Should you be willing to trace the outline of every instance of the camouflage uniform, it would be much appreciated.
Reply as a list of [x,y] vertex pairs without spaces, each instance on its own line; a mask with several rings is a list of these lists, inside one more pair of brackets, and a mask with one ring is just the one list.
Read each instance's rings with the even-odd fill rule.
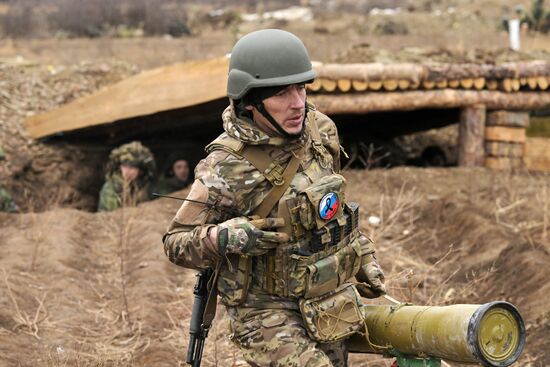
[[0,212],[5,212],[14,213],[18,212],[18,208],[11,196],[4,188],[0,187]]
[[[163,239],[166,256],[175,264],[194,269],[215,268],[215,290],[228,310],[232,339],[239,347],[247,362],[253,366],[345,366],[347,362],[345,338],[364,327],[359,289],[351,284],[352,276],[383,292],[381,272],[373,256],[374,250],[371,242],[359,233],[357,205],[345,202],[345,178],[339,175],[340,148],[336,126],[330,119],[305,102],[305,85],[315,77],[305,46],[297,37],[286,31],[272,29],[253,32],[241,38],[233,48],[229,68],[227,95],[233,103],[222,113],[224,133],[207,147],[208,156],[196,166],[195,180],[188,196],[171,223]],[[302,102],[305,115],[303,125],[288,123],[285,128],[270,114],[298,111]],[[212,310],[206,310],[205,320],[209,319]],[[263,131],[273,131],[273,136]]]
[[[231,217],[231,212],[249,214],[260,204],[272,187],[264,176],[247,161],[223,150],[214,150],[196,166],[195,174],[197,178],[188,197],[203,199],[212,204],[223,206],[226,210],[213,210],[194,203],[185,202],[170,225],[164,239],[166,254],[173,263],[190,268],[214,267],[221,257],[207,237],[207,232],[210,224],[223,222]],[[346,364],[346,349],[343,342],[322,344],[310,339],[305,330],[296,299],[280,297],[265,293],[264,288],[265,262],[259,260],[253,261],[251,285],[246,300],[238,307],[228,307],[233,341],[239,345],[247,361],[254,366],[274,365],[279,366],[341,366]],[[340,147],[336,127],[328,117],[315,110],[314,114],[324,147],[322,154],[312,144],[308,120],[302,138],[289,143],[286,139],[269,136],[254,125],[252,121],[242,117],[237,118],[232,107],[228,107],[223,115],[225,133],[218,139],[235,139],[247,144],[273,147],[274,158],[283,162],[288,161],[296,149],[301,146],[305,147],[298,172],[281,200],[286,200],[325,175],[339,171],[339,159]],[[217,285],[224,304],[230,297],[226,294],[237,290],[240,286],[223,277],[223,271],[229,271],[225,262]],[[208,193],[205,197],[200,194],[201,188],[206,188]],[[273,209],[271,217],[277,217],[277,208]]]
[[[0,212],[4,212],[13,213],[18,212],[18,208],[11,196],[4,188],[0,186]],[[1,163],[2,165],[5,160],[5,154],[3,148],[0,147],[0,165]]]
[[[111,211],[124,206],[133,206],[150,199],[150,187],[155,171],[155,163],[154,158],[150,150],[138,142],[131,142],[113,150],[110,154],[105,178],[105,182],[100,191],[98,206],[98,211]],[[140,168],[140,176],[130,183],[125,182],[120,171],[120,165],[126,164]]]

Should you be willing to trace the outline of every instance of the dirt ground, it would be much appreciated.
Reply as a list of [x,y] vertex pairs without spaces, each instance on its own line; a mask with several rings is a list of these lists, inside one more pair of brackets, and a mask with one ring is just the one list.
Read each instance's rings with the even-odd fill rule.
[[[146,69],[170,63],[219,56],[228,52],[235,40],[235,32],[212,30],[178,40],[166,37],[127,39],[0,39],[0,142],[9,156],[9,177],[3,182],[25,213],[21,214],[0,214],[0,366],[184,366],[195,273],[172,265],[163,254],[161,236],[180,203],[164,199],[110,213],[92,213],[99,189],[97,182],[109,150],[99,144],[79,145],[59,141],[32,141],[22,124],[25,117],[63,104]],[[437,169],[402,167],[387,170],[347,171],[349,199],[361,203],[361,226],[377,243],[380,262],[385,270],[390,295],[399,300],[429,305],[488,302],[502,299],[516,304],[526,321],[527,344],[517,366],[550,366],[550,309],[547,296],[550,289],[550,252],[549,229],[550,176],[525,172],[495,172],[484,169],[445,168]],[[369,61],[374,54],[378,61],[415,59],[420,49],[436,49],[443,56],[450,45],[466,60],[470,60],[476,49],[501,49],[507,47],[507,35],[498,29],[498,17],[510,14],[516,2],[529,7],[531,1],[444,1],[423,1],[437,5],[430,11],[419,9],[390,16],[361,14],[319,15],[314,21],[283,24],[275,22],[240,25],[239,35],[260,27],[279,26],[294,32],[304,39],[314,59],[324,61]],[[242,366],[246,365],[228,339],[227,320],[221,307],[205,347],[203,366]],[[550,36],[525,34],[521,39],[525,51],[546,55],[550,48]],[[392,360],[378,356],[352,355],[350,366],[389,366]],[[379,34],[375,31],[390,21],[407,25],[408,31],[401,34]],[[380,226],[369,225],[368,216],[381,217]],[[414,144],[403,138],[401,143],[414,151]]]
[[[187,331],[192,301],[193,272],[173,265],[164,257],[160,236],[179,205],[176,201],[164,199],[111,213],[94,214],[70,209],[57,209],[38,214],[0,215],[0,366],[167,366],[182,365],[188,339]],[[389,170],[347,171],[349,199],[361,203],[361,227],[376,240],[381,263],[386,273],[389,294],[399,300],[429,305],[459,303],[481,303],[504,299],[517,305],[525,319],[527,330],[527,346],[517,366],[547,366],[550,362],[548,334],[550,330],[550,316],[546,296],[550,290],[550,251],[548,237],[549,180],[547,176],[499,174],[483,169],[429,169],[404,167]],[[224,312],[222,307],[208,339],[204,356],[204,366],[242,366],[243,362],[229,340]],[[389,366],[390,360],[375,356],[352,355],[351,366]],[[375,228],[368,224],[368,216],[380,216],[381,224]]]

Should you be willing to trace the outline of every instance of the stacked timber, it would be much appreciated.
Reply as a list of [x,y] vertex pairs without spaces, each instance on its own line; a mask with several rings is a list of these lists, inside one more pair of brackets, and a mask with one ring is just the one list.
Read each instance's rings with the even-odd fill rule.
[[480,90],[502,91],[507,92],[548,90],[550,83],[550,62],[542,60],[536,61],[512,62],[499,64],[449,63],[418,64],[414,63],[385,64],[379,63],[335,64],[313,63],[317,78],[314,83],[308,85],[309,91],[321,93],[378,91],[427,90],[449,89]]
[[488,112],[485,125],[485,166],[496,169],[515,169],[523,167],[523,161],[525,153],[526,132],[529,122],[529,114],[526,112],[514,112],[503,110]]

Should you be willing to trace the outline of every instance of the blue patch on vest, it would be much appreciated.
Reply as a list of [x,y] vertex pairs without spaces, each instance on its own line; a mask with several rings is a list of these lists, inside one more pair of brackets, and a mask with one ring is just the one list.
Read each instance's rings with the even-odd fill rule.
[[335,215],[338,210],[339,206],[339,199],[337,193],[333,192],[325,194],[319,203],[319,213],[320,217],[324,220],[329,220]]

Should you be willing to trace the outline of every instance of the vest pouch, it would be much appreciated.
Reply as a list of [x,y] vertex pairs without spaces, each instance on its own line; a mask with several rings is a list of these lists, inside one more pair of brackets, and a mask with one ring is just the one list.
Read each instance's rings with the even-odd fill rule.
[[227,306],[237,306],[243,303],[247,298],[250,285],[250,280],[252,265],[252,257],[235,254],[227,254],[227,264],[224,264],[221,268],[217,283],[218,291],[222,303]]
[[346,245],[337,250],[334,254],[325,257],[307,266],[307,272],[305,282],[305,289],[304,298],[312,298],[321,296],[335,289],[346,282],[351,278],[359,271],[361,264],[361,247],[357,238],[348,243],[349,237],[343,241]]
[[364,328],[365,323],[363,315],[361,311],[362,305],[359,293],[351,283],[346,283],[337,289],[323,296],[310,299],[301,299],[299,303],[300,309],[308,335],[314,340],[323,343],[336,342],[348,337]]
[[[295,254],[290,255],[289,270],[289,280],[288,284],[289,294],[294,297],[302,297],[307,299],[317,297],[332,291],[350,279],[359,271],[361,264],[361,245],[358,239],[357,230],[347,237],[337,246],[331,247],[327,250],[319,252],[309,256],[302,256]],[[350,243],[350,237],[354,238]]]

